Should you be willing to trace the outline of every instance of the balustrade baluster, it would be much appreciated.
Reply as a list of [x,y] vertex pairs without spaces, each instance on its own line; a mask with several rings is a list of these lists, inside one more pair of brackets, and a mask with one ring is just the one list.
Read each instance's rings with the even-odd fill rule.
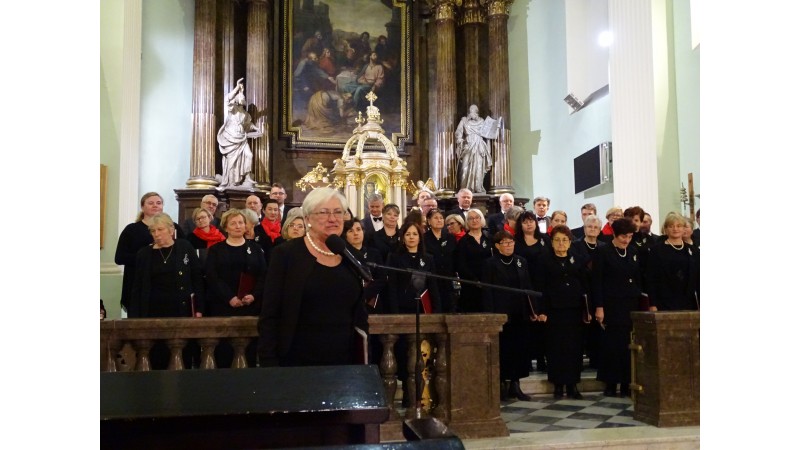
[[220,340],[216,338],[203,338],[198,341],[201,348],[201,357],[200,368],[205,369],[216,369],[216,362],[214,354],[215,349],[218,344]]
[[249,343],[251,339],[249,338],[231,338],[230,343],[233,348],[234,352],[233,362],[232,360],[231,368],[248,368],[247,359],[245,353],[246,348]]
[[118,370],[116,362],[116,357],[119,353],[123,347],[123,343],[119,340],[114,339],[109,341],[107,346],[106,359],[107,357],[106,366],[106,372],[117,372]]
[[[382,375],[387,401],[393,406],[397,388],[397,361],[394,352],[394,346],[398,339],[398,334],[382,334],[379,338],[383,348],[382,356],[380,366],[380,371]],[[394,413],[394,406],[391,411]]]
[[133,346],[136,352],[136,362],[135,371],[151,371],[150,356],[150,351],[155,341],[148,339],[137,339],[133,341]]
[[417,354],[416,356],[417,346],[416,335],[412,333],[412,334],[403,335],[408,344],[407,349],[407,376],[406,380],[403,380],[403,389],[407,391],[406,397],[409,399],[409,406],[406,411],[405,417],[408,419],[416,418],[416,389],[417,389],[415,377],[416,362]]
[[434,409],[432,415],[446,423],[450,421],[450,387],[448,381],[450,376],[448,360],[449,356],[447,352],[449,341],[447,333],[436,334],[436,350],[434,358],[435,375],[434,382],[437,402]]
[[166,344],[170,351],[170,359],[168,367],[168,370],[184,370],[183,355],[183,351],[188,341],[187,339],[179,339],[167,339]]

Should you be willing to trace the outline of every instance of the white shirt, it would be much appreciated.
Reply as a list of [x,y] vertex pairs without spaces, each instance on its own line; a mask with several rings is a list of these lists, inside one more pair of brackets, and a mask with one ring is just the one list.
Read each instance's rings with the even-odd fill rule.
[[[374,216],[370,215],[370,220],[372,220],[372,224],[374,228],[375,231],[379,231],[379,230],[383,229],[384,225],[382,220],[377,221],[374,220]],[[382,218],[382,216],[377,216],[380,217]]]

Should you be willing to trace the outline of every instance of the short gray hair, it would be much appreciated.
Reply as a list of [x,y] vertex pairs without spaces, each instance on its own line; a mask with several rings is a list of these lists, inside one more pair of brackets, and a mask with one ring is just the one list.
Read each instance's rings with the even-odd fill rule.
[[551,202],[549,198],[542,196],[538,196],[533,199],[532,203],[534,206],[537,202],[542,201],[546,202],[548,206],[549,206]]
[[591,214],[584,219],[584,225],[586,225],[591,222],[596,222],[598,226],[602,226],[602,222],[600,218],[594,214]]
[[258,217],[254,211],[250,209],[246,208],[240,210],[244,217],[246,222],[249,223],[254,224],[258,224],[259,222]]
[[480,209],[476,208],[471,208],[465,213],[465,217],[468,219],[469,218],[469,214],[474,212],[478,214],[480,218],[481,222],[481,227],[486,227],[486,221],[484,216]]
[[506,221],[512,220],[516,221],[523,212],[524,211],[522,207],[514,205],[506,212],[504,216]]
[[303,202],[301,207],[303,216],[308,216],[320,205],[333,198],[337,199],[341,205],[342,210],[347,210],[347,199],[338,190],[327,187],[321,187],[313,190],[307,195]]
[[377,193],[373,193],[368,197],[367,202],[368,204],[377,201],[383,202],[384,200],[383,196],[381,194]]

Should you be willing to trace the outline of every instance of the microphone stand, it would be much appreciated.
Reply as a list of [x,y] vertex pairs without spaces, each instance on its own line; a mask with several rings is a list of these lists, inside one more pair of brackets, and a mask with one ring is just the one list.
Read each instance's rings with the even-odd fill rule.
[[415,384],[416,388],[415,397],[415,418],[420,419],[422,416],[422,363],[423,363],[422,359],[420,333],[420,317],[421,291],[422,290],[415,287],[416,294],[415,295],[416,308],[415,317],[416,321],[415,330],[416,361],[415,366]]
[[535,298],[541,298],[543,294],[539,291],[522,289],[509,287],[476,281],[441,275],[409,268],[400,268],[388,266],[371,262],[366,262],[366,265],[371,268],[375,268],[398,272],[408,273],[421,276],[464,283],[471,284],[479,287],[502,290],[519,293],[531,296]]

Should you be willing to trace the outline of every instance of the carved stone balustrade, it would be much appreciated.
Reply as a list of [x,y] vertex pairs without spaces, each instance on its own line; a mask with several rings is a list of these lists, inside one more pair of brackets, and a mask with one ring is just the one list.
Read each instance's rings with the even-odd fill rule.
[[[499,334],[507,317],[501,314],[431,314],[421,316],[420,327],[421,339],[430,342],[432,364],[427,365],[430,372],[427,386],[432,402],[422,415],[430,415],[443,421],[461,439],[508,436],[509,432],[500,415],[499,354]],[[156,340],[165,340],[171,354],[169,369],[174,370],[184,369],[180,351],[191,341],[196,341],[201,349],[199,368],[215,369],[214,348],[225,339],[234,347],[234,367],[247,367],[244,355],[246,344],[257,337],[256,317],[237,317],[232,318],[127,319],[101,322],[101,371],[150,370],[149,351]],[[387,399],[394,399],[398,390],[396,346],[400,340],[407,342],[409,382],[403,383],[410,399],[414,399],[416,390],[413,374],[415,370],[415,317],[411,315],[374,315],[369,317],[370,334],[379,336],[382,347],[382,356],[379,365]],[[414,417],[416,410],[413,405],[401,416],[397,407],[393,407],[388,421],[381,425],[381,441],[402,440],[402,419]],[[134,349],[136,365],[132,368],[121,368],[115,358],[124,347]]]

